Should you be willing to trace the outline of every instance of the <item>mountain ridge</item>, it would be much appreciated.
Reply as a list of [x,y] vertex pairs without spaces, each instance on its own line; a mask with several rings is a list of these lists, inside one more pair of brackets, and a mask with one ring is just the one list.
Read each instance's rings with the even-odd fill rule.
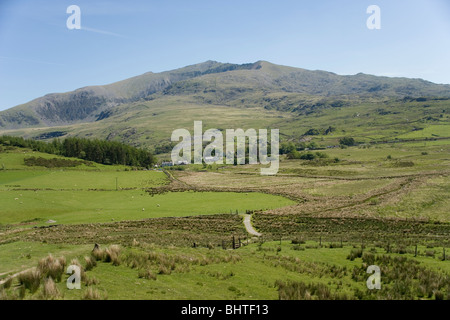
[[321,70],[310,70],[273,64],[262,60],[252,63],[240,64],[222,63],[208,59],[208,61],[168,71],[156,73],[150,72],[106,85],[88,86],[64,93],[50,93],[26,103],[0,112],[0,128],[4,130],[36,127],[46,127],[61,126],[99,121],[108,118],[118,106],[143,100],[152,100],[167,96],[180,96],[193,95],[200,103],[237,106],[240,100],[243,104],[248,96],[262,96],[279,93],[296,94],[312,98],[343,99],[375,99],[413,97],[450,97],[450,85],[435,84],[421,79],[393,78],[359,73],[355,75],[341,75]]

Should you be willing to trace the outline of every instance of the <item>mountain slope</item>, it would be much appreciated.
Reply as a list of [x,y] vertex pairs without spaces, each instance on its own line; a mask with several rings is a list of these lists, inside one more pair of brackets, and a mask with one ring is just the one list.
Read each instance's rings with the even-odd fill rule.
[[[323,71],[315,71],[276,65],[263,61],[240,65],[208,61],[202,63],[170,71],[158,73],[149,72],[142,75],[107,85],[84,87],[71,92],[50,94],[0,113],[0,128],[4,130],[32,127],[46,127],[61,126],[99,121],[121,112],[120,105],[127,105],[134,102],[159,99],[163,100],[169,97],[190,96],[195,103],[241,107],[255,106],[266,107],[270,105],[277,109],[300,108],[323,99],[331,103],[335,100],[361,100],[412,97],[450,97],[450,86],[434,84],[420,79],[390,78],[359,74],[351,76],[343,76]],[[295,95],[294,102],[280,100],[278,96],[287,97]]]

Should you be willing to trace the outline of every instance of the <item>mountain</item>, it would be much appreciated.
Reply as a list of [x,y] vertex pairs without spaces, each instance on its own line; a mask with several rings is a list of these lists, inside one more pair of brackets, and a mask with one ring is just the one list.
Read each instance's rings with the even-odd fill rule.
[[[284,129],[282,136],[293,137],[302,134],[303,130],[315,126],[338,125],[346,126],[354,115],[365,114],[370,128],[375,130],[377,121],[383,117],[383,126],[390,121],[394,124],[408,119],[403,131],[416,130],[415,121],[442,118],[442,110],[449,107],[450,85],[441,85],[418,79],[380,77],[361,73],[344,76],[324,71],[316,71],[277,65],[264,61],[239,65],[209,61],[174,70],[158,73],[151,72],[107,85],[84,87],[71,92],[49,94],[13,108],[0,112],[0,130],[4,133],[16,134],[39,139],[46,139],[66,135],[73,136],[96,137],[111,140],[118,140],[136,145],[149,145],[169,140],[171,130],[184,126],[192,126],[193,120],[204,120],[207,126],[221,128],[239,125],[243,127],[274,126]],[[359,118],[355,126],[361,126],[364,122]]]
[[7,128],[19,128],[31,126],[48,126],[65,125],[80,122],[89,122],[101,120],[109,115],[109,110],[118,105],[148,98],[155,93],[160,92],[175,83],[213,73],[222,73],[233,70],[251,69],[256,64],[237,65],[220,63],[212,61],[207,62],[171,71],[156,74],[151,72],[108,85],[84,87],[71,92],[49,94],[0,113],[0,127]]
[[[255,92],[267,94],[277,92],[296,93],[314,96],[340,98],[349,96],[366,98],[381,97],[425,97],[429,96],[450,97],[450,86],[434,84],[420,79],[392,78],[367,75],[362,73],[350,76],[342,76],[322,71],[313,71],[276,65],[262,61],[240,65],[209,61],[175,70],[159,73],[148,73],[104,86],[92,86],[81,88],[71,92],[49,94],[0,113],[0,129],[13,129],[27,127],[56,126],[101,120],[110,116],[113,108],[119,105],[136,101],[154,99],[156,94],[172,95],[203,94],[206,102],[225,104]],[[214,99],[208,99],[208,93],[214,93]]]

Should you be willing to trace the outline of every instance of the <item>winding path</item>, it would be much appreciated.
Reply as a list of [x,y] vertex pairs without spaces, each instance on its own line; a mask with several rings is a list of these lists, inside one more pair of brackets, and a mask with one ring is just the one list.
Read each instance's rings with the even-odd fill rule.
[[243,222],[246,229],[249,234],[259,237],[263,235],[262,234],[256,231],[253,227],[251,223],[251,215],[245,213]]

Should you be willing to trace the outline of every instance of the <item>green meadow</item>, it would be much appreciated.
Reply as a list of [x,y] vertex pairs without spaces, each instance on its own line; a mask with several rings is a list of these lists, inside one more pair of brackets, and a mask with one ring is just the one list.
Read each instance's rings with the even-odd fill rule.
[[[438,290],[431,292],[432,285],[426,284],[427,278],[421,278],[418,273],[422,272],[431,276],[450,273],[450,265],[441,263],[434,257],[426,256],[427,247],[419,246],[417,258],[413,253],[387,255],[384,249],[373,246],[366,248],[363,256],[351,258],[351,253],[360,250],[350,245],[330,249],[325,243],[321,247],[317,242],[309,241],[302,244],[295,244],[290,241],[274,241],[250,244],[235,251],[226,251],[221,249],[164,247],[138,244],[130,248],[119,248],[120,252],[117,260],[109,261],[97,260],[94,265],[84,272],[84,280],[80,290],[69,290],[66,286],[68,275],[62,277],[61,281],[56,283],[58,294],[57,299],[87,299],[89,290],[98,294],[97,299],[139,299],[162,300],[170,299],[221,300],[275,300],[293,293],[283,292],[283,286],[294,283],[300,283],[318,288],[317,292],[311,291],[309,299],[325,298],[354,299],[385,299],[391,297],[399,298],[402,293],[408,297],[418,295],[423,299],[433,299],[446,288],[437,283]],[[20,263],[24,263],[21,267],[31,265],[37,252],[45,252],[45,248],[53,252],[55,258],[63,255],[71,247],[66,245],[58,247],[49,245],[30,246],[25,243],[3,245],[2,253],[7,259],[9,268],[17,269]],[[366,281],[369,275],[365,271],[365,262],[377,256],[384,257],[382,280],[382,288],[379,292],[367,290]],[[414,274],[409,274],[414,283],[406,293],[392,278],[407,271],[396,267],[401,266],[406,262],[411,263],[415,268]],[[84,266],[84,257],[89,257],[89,250],[84,246],[72,247],[70,259],[76,258]],[[18,289],[13,285],[6,290],[10,296],[19,295]],[[27,298],[42,298],[42,290],[38,290],[33,294],[28,294]],[[30,252],[31,257],[17,256],[17,252],[12,249],[19,249],[26,253]],[[409,283],[403,278],[402,283]],[[438,251],[443,248],[434,248]]]
[[[0,299],[235,299],[239,300],[284,299],[450,299],[449,199],[449,147],[445,140],[390,143],[320,150],[328,157],[314,161],[281,159],[279,174],[273,177],[260,177],[258,166],[188,166],[167,173],[157,170],[137,170],[132,167],[85,164],[70,168],[29,167],[23,162],[28,156],[57,157],[15,147],[0,153],[0,241]],[[64,256],[64,268],[74,263],[83,267],[82,290],[68,290],[65,284],[69,275],[61,274],[52,285],[48,283],[42,258],[51,261]],[[367,266],[373,264],[382,267],[382,291],[367,290]],[[255,238],[245,230],[242,215],[248,212],[252,213],[252,226],[263,235]],[[40,272],[38,282],[30,280],[34,266]],[[99,253],[91,252],[95,242],[100,245]],[[241,247],[232,250],[232,237]]]
[[54,191],[41,190],[37,191],[0,191],[1,213],[1,224],[14,224],[28,222],[37,222],[44,223],[49,220],[54,220],[56,224],[77,223],[92,223],[142,219],[162,217],[173,217],[214,214],[236,212],[242,213],[248,210],[266,210],[293,204],[293,201],[277,196],[258,193],[204,192],[194,192],[170,193],[151,196],[147,192],[134,190],[128,191]]

